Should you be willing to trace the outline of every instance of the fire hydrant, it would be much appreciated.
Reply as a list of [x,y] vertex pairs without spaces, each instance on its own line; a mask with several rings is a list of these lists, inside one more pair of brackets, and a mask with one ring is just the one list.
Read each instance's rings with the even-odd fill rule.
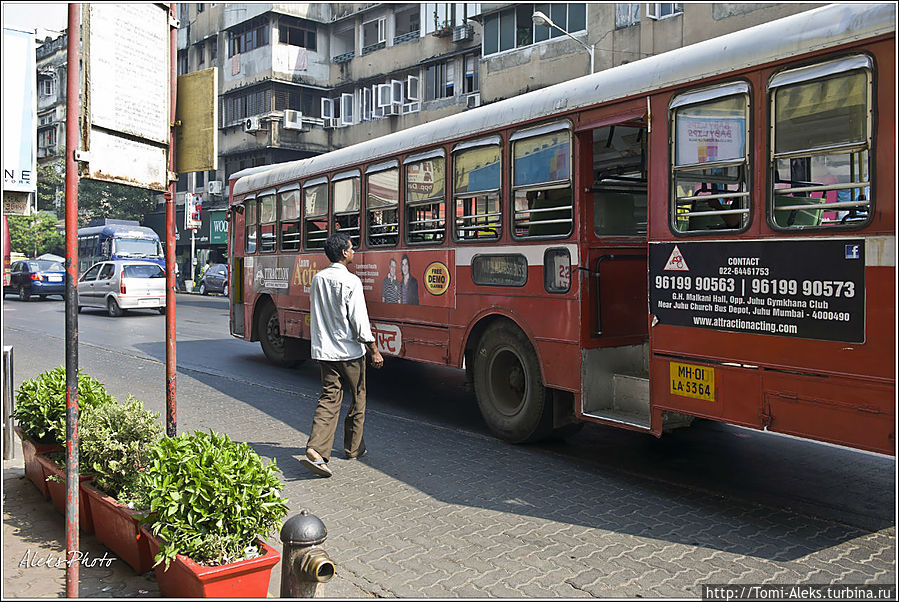
[[327,537],[327,530],[321,520],[304,509],[298,515],[294,516],[284,523],[280,533],[282,544],[282,569],[280,598],[307,597],[322,597],[320,585],[331,580],[335,573],[335,566],[325,550],[319,547]]

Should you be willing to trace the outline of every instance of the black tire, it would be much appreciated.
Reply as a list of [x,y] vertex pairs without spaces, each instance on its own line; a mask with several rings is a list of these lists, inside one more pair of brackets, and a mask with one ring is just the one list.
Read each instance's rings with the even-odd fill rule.
[[124,312],[118,304],[114,297],[109,297],[107,303],[107,312],[110,317],[118,317],[122,316]]
[[201,282],[198,290],[199,294],[203,295],[207,295],[207,291],[206,286],[204,282]]
[[77,306],[76,311],[79,315],[82,312],[83,306],[79,306],[81,305]]
[[270,362],[283,367],[294,367],[305,359],[301,353],[301,345],[299,340],[281,335],[277,311],[273,303],[267,302],[261,309],[259,313],[258,332],[260,341],[264,354]]
[[227,297],[229,296],[229,287],[227,283],[223,286],[223,289],[222,294]]
[[533,442],[547,437],[552,432],[552,394],[542,383],[537,356],[526,336],[517,327],[504,323],[497,323],[486,330],[477,345],[474,361],[474,387],[480,411],[491,431],[500,438],[512,443]]
[[31,291],[25,288],[25,286],[20,284],[17,289],[18,295],[19,300],[25,302],[29,301],[31,297]]
[[164,306],[162,307],[157,308],[157,310],[161,315],[165,315],[166,313],[166,307]]
[[47,297],[47,295],[43,294],[39,294],[38,296],[40,300],[44,301]]

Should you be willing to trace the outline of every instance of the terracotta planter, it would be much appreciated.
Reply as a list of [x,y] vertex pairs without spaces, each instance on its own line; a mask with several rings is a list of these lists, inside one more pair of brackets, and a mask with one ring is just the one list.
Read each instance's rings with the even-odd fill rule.
[[99,542],[108,548],[135,570],[136,574],[144,574],[152,568],[152,557],[146,537],[141,531],[137,517],[139,513],[118,502],[90,484],[83,484],[82,489],[85,493],[85,497],[90,499],[90,508],[94,523],[95,536]]
[[13,428],[21,440],[23,452],[25,469],[25,474],[35,485],[45,498],[49,499],[49,492],[41,464],[36,459],[37,454],[61,450],[64,449],[59,444],[53,443],[38,443],[23,433],[20,427],[17,425]]
[[[37,454],[36,458],[43,470],[44,480],[48,490],[50,498],[56,510],[65,517],[66,511],[67,486],[65,470],[57,466],[51,458],[45,454]],[[90,505],[85,488],[86,483],[91,480],[93,476],[80,474],[79,479],[80,483],[79,492],[79,529],[86,534],[94,534],[94,528]],[[52,475],[62,480],[45,480]]]
[[[189,558],[180,554],[171,562],[167,571],[162,563],[155,568],[157,583],[162,594],[167,597],[186,598],[266,598],[273,567],[280,559],[277,550],[257,538],[256,545],[265,552],[262,556],[225,565],[209,567],[198,565]],[[151,556],[155,557],[159,550],[159,542],[146,527],[141,527],[142,531],[149,543]]]

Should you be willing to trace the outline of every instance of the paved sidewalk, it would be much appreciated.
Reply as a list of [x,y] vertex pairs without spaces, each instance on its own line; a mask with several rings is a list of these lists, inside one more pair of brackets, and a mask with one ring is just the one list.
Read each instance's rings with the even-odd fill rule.
[[[3,558],[2,563],[3,581],[2,592],[3,598],[45,598],[66,597],[66,570],[62,560],[66,557],[65,517],[57,512],[50,501],[45,499],[30,480],[24,476],[24,458],[19,440],[16,436],[15,458],[3,461]],[[117,558],[109,562],[96,561],[95,566],[79,565],[79,597],[156,598],[160,597],[153,570],[144,575],[138,575],[123,561]],[[114,554],[98,542],[95,537],[81,532],[79,539],[79,548],[88,565],[91,559],[116,558]],[[35,565],[49,563],[51,567]]]

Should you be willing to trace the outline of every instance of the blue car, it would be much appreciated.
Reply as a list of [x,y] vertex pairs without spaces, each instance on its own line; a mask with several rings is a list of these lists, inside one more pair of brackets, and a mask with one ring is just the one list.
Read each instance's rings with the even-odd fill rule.
[[34,295],[44,298],[48,295],[59,295],[64,297],[65,291],[65,271],[63,266],[60,262],[49,260],[35,259],[18,261],[11,264],[10,284],[4,287],[4,297],[10,292],[16,293],[21,301],[27,301]]

